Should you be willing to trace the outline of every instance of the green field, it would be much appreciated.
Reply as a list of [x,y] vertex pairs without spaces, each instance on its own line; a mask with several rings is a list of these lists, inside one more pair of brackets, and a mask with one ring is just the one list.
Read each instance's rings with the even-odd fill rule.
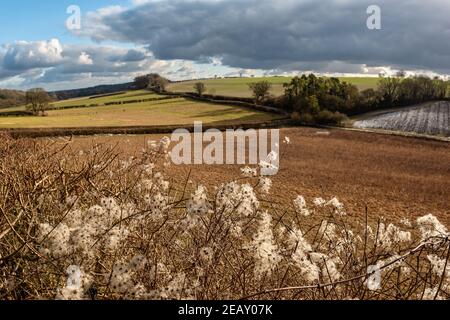
[[[291,77],[267,77],[265,78],[236,78],[216,79],[200,80],[206,85],[207,93],[218,95],[240,97],[251,97],[251,92],[248,87],[248,84],[263,80],[267,80],[273,84],[271,94],[278,96],[284,94],[283,84],[291,81]],[[369,88],[376,88],[379,78],[373,77],[345,77],[340,80],[356,85],[361,91]],[[194,92],[194,85],[198,80],[187,81],[171,84],[168,89],[169,91],[178,92]]]
[[[165,97],[146,90],[136,90],[109,96],[80,98],[62,101],[52,104],[47,112],[47,116],[0,117],[0,128],[63,128],[86,127],[110,127],[166,125],[182,125],[191,124],[195,121],[202,121],[206,123],[248,123],[266,121],[280,118],[281,116],[233,106],[194,101],[182,98],[175,98],[163,100]],[[211,79],[203,81],[206,85],[208,93],[219,95],[239,97],[250,97],[251,93],[247,84],[265,79],[273,84],[272,95],[279,95],[283,94],[283,84],[291,80],[287,77],[271,77],[269,78],[243,78]],[[358,86],[361,90],[376,87],[379,78],[340,78],[343,80]],[[167,90],[177,92],[192,92],[195,81],[187,81],[171,84]],[[25,111],[25,106],[1,109],[0,112]],[[156,99],[152,101],[134,103],[126,103],[132,100],[144,100],[147,99]],[[111,102],[123,102],[119,105],[104,105]]]
[[[163,98],[147,91],[130,91],[124,94],[91,99],[86,98],[63,101],[54,104],[54,106],[65,109],[47,111],[47,116],[0,117],[0,128],[63,128],[86,127],[110,127],[166,125],[182,125],[191,124],[195,121],[201,121],[205,123],[246,123],[266,121],[279,118],[281,116],[239,107],[193,101],[182,98],[116,105],[104,106],[107,102],[154,98]],[[95,107],[73,108],[69,107],[84,105],[89,106],[93,104],[99,104]],[[23,110],[26,108],[22,107],[16,110]]]

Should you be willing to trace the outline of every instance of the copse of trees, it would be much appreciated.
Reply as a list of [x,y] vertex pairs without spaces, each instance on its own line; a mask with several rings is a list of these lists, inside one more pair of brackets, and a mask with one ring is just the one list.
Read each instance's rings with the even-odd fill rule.
[[26,98],[27,110],[31,111],[34,115],[39,115],[40,112],[42,114],[40,115],[45,115],[45,111],[48,107],[49,104],[52,100],[50,96],[44,89],[40,88],[33,88],[35,89],[31,89],[26,92]]
[[134,84],[136,89],[146,89],[149,87],[150,83],[150,79],[148,75],[144,75],[140,76],[137,76],[134,80]]
[[154,74],[149,74],[136,77],[134,80],[134,85],[136,89],[151,89],[156,91],[157,92],[165,92],[168,84],[170,83],[169,80],[159,75],[160,74],[152,73]]
[[436,77],[432,79],[426,76],[406,77],[406,72],[401,72],[395,77],[381,77],[377,89],[367,89],[360,92],[356,86],[342,81],[337,78],[317,77],[312,74],[293,78],[290,83],[284,84],[285,94],[281,97],[271,100],[271,104],[276,107],[285,109],[291,113],[293,118],[303,123],[338,124],[346,120],[346,116],[384,108],[409,105],[434,100],[446,99],[449,95],[449,82]]
[[345,121],[346,117],[341,113],[352,106],[357,103],[358,93],[358,89],[353,85],[343,82],[336,78],[331,78],[317,77],[313,74],[294,77],[291,82],[284,85],[285,92],[284,96],[279,99],[277,103],[292,113],[292,118],[300,122],[310,124],[314,123],[333,124],[338,124]]
[[407,78],[395,77],[387,77],[380,79],[377,90],[364,90],[360,95],[359,108],[363,111],[373,110],[390,107],[411,105],[428,101],[437,100],[442,100],[447,98],[449,94],[449,82],[436,77],[432,79],[426,76],[421,75]]
[[152,79],[150,85],[155,91],[160,92],[165,92],[167,87],[169,83],[169,81],[165,78],[158,75],[153,78]]
[[311,97],[317,99],[319,106],[325,107],[331,111],[345,111],[345,109],[351,108],[357,103],[358,97],[358,90],[356,86],[341,81],[337,78],[316,77],[313,73],[309,75],[304,75],[301,77],[294,77],[290,83],[284,85],[285,91],[285,96],[289,106],[295,111],[309,110],[312,107],[308,105],[308,101],[315,100]]

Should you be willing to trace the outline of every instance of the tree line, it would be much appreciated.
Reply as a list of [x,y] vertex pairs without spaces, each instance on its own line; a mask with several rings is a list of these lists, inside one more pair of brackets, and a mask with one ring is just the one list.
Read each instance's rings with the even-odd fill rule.
[[394,77],[380,79],[378,90],[373,92],[370,90],[362,93],[367,97],[369,97],[369,101],[364,102],[374,105],[379,105],[383,106],[390,105],[404,105],[433,100],[440,100],[445,99],[448,95],[449,82],[436,77],[432,79],[426,76],[417,76],[408,78]]
[[[318,77],[313,74],[294,77],[290,82],[284,84],[284,95],[277,97],[271,96],[272,83],[265,80],[249,84],[249,89],[252,93],[254,103],[258,105],[265,105],[282,109],[288,111],[294,120],[303,123],[339,124],[345,121],[348,116],[391,107],[409,105],[434,100],[441,100],[447,98],[449,94],[449,82],[438,78],[431,78],[421,75],[407,78],[404,72],[400,72],[394,77],[380,77],[377,89],[368,89],[361,91],[354,85],[333,77]],[[135,77],[134,85],[135,89],[152,89],[158,92],[165,92],[170,81],[156,73]],[[193,87],[194,92],[199,96],[203,96],[207,90],[206,85],[202,82],[196,82]]]
[[270,92],[272,84],[266,80],[248,85],[257,104],[263,104],[283,109],[291,113],[293,119],[303,123],[338,124],[346,120],[347,116],[397,106],[404,106],[429,101],[446,99],[449,94],[449,82],[436,77],[432,78],[421,75],[407,78],[399,74],[395,77],[386,77],[380,78],[377,89],[368,89],[361,91],[355,86],[337,78],[318,77],[313,74],[293,78],[289,83],[284,84],[284,95],[280,97],[271,97]]
[[25,103],[25,92],[21,91],[15,90],[0,89],[0,109],[24,105]]
[[[360,92],[356,86],[332,77],[318,77],[312,74],[292,78],[290,82],[284,84],[284,95],[275,98],[269,94],[273,84],[265,80],[249,84],[249,88],[252,92],[254,103],[259,105],[263,104],[288,111],[294,120],[305,123],[339,124],[346,120],[347,116],[392,107],[410,105],[428,101],[446,99],[449,95],[449,82],[436,77],[432,78],[421,75],[410,77],[406,77],[404,73],[400,73],[395,77],[381,77],[376,89],[367,89]],[[34,88],[25,92],[10,90],[0,90],[0,108],[26,104],[28,110],[34,115],[45,115],[45,111],[55,98],[41,88]],[[157,92],[165,92],[170,81],[158,74],[154,73],[135,77],[133,85],[134,89],[151,89]],[[206,91],[206,85],[202,82],[196,82],[193,90],[201,97]]]

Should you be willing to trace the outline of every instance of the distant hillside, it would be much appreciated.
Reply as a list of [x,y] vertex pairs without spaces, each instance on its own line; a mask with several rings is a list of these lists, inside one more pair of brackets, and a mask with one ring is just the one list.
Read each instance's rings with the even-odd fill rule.
[[[101,85],[93,87],[83,88],[79,89],[63,90],[59,91],[49,92],[50,96],[55,100],[64,100],[81,97],[100,95],[108,94],[122,91],[126,91],[134,88],[132,82],[128,83],[119,84],[111,85]],[[0,89],[0,109],[4,109],[14,107],[22,106],[26,104],[26,96],[24,91],[4,89]]]
[[[246,98],[251,97],[252,93],[248,86],[251,82],[252,83],[264,80],[270,82],[272,85],[271,94],[278,96],[284,94],[284,89],[283,84],[291,81],[292,77],[276,76],[271,77],[257,77],[253,78],[243,77],[232,77],[212,79],[200,79],[194,80],[173,82],[168,86],[168,90],[174,92],[194,92],[194,84],[197,82],[203,82],[206,87],[206,93],[216,95]],[[380,79],[375,77],[340,77],[339,79],[341,80],[357,86],[360,91],[371,88],[375,89]]]
[[0,109],[1,109],[18,106],[25,104],[25,94],[23,91],[13,90],[0,89]]
[[58,100],[63,100],[75,98],[106,94],[133,89],[133,83],[127,83],[112,85],[102,85],[93,87],[77,89],[56,91],[50,93],[52,97]]

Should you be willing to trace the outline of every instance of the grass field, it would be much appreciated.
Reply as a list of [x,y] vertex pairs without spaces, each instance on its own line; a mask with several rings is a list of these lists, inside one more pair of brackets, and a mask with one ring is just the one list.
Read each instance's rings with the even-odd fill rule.
[[[71,99],[57,102],[50,105],[50,109],[55,108],[61,108],[77,106],[84,105],[88,106],[93,105],[102,105],[109,102],[118,101],[123,101],[139,99],[145,99],[162,97],[154,93],[144,90],[139,90],[135,91],[130,91],[113,95],[101,97],[95,97],[97,96]],[[17,107],[8,108],[4,109],[0,109],[0,114],[3,112],[22,111],[26,110],[25,106],[19,106]]]
[[123,101],[139,99],[145,99],[162,97],[154,93],[144,90],[138,90],[134,91],[129,91],[124,93],[120,93],[115,95],[100,96],[96,97],[96,96],[91,97],[74,99],[66,100],[54,103],[53,106],[58,107],[64,107],[76,105],[81,105],[85,104],[88,105],[97,104],[101,105],[110,102],[119,101]]
[[[268,77],[266,78],[235,78],[202,80],[201,82],[205,83],[207,89],[207,93],[219,95],[241,97],[250,97],[251,93],[248,87],[248,84],[263,80],[267,80],[273,84],[271,94],[278,96],[284,93],[283,84],[288,82],[292,79],[289,77]],[[372,88],[376,88],[379,78],[373,77],[374,78],[368,77],[365,78],[361,77],[348,77],[339,79],[356,85],[361,90]],[[168,90],[175,92],[192,92],[194,91],[193,87],[195,83],[200,81],[187,81],[183,82],[175,83],[169,86]]]
[[[138,126],[191,124],[195,121],[201,121],[205,123],[248,123],[264,121],[280,118],[276,115],[238,107],[193,101],[182,98],[159,100],[145,102],[106,106],[105,103],[123,101],[149,99],[157,99],[163,97],[147,91],[131,91],[126,93],[107,97],[74,99],[55,103],[54,107],[68,109],[49,110],[46,117],[35,116],[23,117],[0,117],[0,128],[61,128],[84,127],[107,127]],[[78,105],[95,106],[80,108],[69,108]],[[16,110],[24,110],[23,106]]]
[[[281,170],[274,178],[273,194],[278,198],[269,198],[268,203],[279,208],[281,214],[286,206],[290,206],[297,195],[303,195],[310,203],[314,197],[321,196],[325,198],[336,196],[345,203],[352,221],[360,221],[364,219],[366,206],[371,220],[375,221],[383,216],[387,219],[415,218],[430,213],[434,214],[444,223],[450,226],[450,205],[448,194],[450,187],[450,144],[443,142],[370,133],[354,132],[336,129],[324,133],[312,128],[281,129],[280,137],[289,136],[292,143],[289,147],[284,145],[281,151]],[[240,165],[171,166],[166,172],[178,183],[188,177],[195,183],[205,184],[211,188],[221,182],[240,178]],[[98,143],[115,146],[126,155],[132,155],[144,148],[148,140],[159,139],[161,135],[143,135],[141,136],[117,136],[77,137],[72,144],[72,148],[88,152],[92,146]]]

